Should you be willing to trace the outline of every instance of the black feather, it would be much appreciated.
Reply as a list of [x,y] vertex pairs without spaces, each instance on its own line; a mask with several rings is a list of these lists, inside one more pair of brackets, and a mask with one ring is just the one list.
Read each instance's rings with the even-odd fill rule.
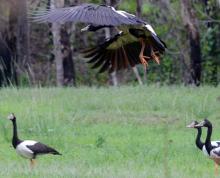
[[100,67],[99,73],[101,73],[105,71],[109,68],[110,64],[110,62],[112,54],[111,52],[108,52],[108,54],[106,54],[106,61],[105,59],[104,63],[101,68]]
[[76,6],[63,8],[48,9],[44,11],[45,12],[39,11],[33,12],[31,17],[33,21],[40,22],[63,22],[61,23],[68,22],[73,22],[78,23],[76,22],[88,23],[97,25],[118,26],[124,24],[142,24],[136,20],[138,19],[135,19],[129,18],[119,13],[111,7],[110,6],[91,4],[85,4],[87,3]]
[[35,143],[37,144],[31,145],[27,145],[28,148],[33,151],[35,157],[36,156],[39,154],[48,154],[61,155],[59,152],[52,148],[46,145],[39,142]]
[[86,62],[89,63],[94,63],[98,61],[99,59],[100,61],[100,57],[101,59],[104,55],[104,53],[102,53],[101,51],[99,52],[95,55],[88,61]]
[[93,69],[96,68],[97,68],[103,64],[103,63],[106,59],[105,56],[106,58],[106,53],[102,53],[104,54],[98,59],[97,59],[95,63],[92,67]]
[[155,48],[158,49],[158,50],[163,52],[163,50],[164,52],[166,47],[165,43],[160,40],[155,34],[151,33],[151,35],[150,39]]

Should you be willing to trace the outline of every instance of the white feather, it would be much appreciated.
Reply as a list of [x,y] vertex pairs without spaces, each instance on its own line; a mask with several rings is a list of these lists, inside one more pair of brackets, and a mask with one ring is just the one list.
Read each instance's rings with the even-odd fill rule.
[[38,142],[31,140],[26,140],[17,145],[16,150],[17,154],[18,154],[23,157],[26,158],[30,159],[33,158],[33,151],[28,148],[27,145],[30,146],[35,144]]
[[8,119],[12,120],[13,118],[14,120],[14,114],[12,112],[8,117]]
[[202,150],[204,154],[204,155],[209,157],[209,155],[206,149],[205,144],[202,148]]
[[[202,149],[203,152],[205,156],[212,157],[211,154],[210,152],[210,155],[209,155],[205,146],[205,144]],[[211,141],[211,145],[217,147],[218,145],[218,143],[216,142],[220,142],[220,141],[215,141]]]
[[115,10],[115,12],[127,18],[129,17],[124,13],[124,11],[119,10]]
[[155,35],[157,36],[156,32],[154,30],[151,25],[148,24],[144,26],[146,27],[146,28]]
[[220,141],[211,141],[211,145],[217,147],[220,145],[216,142],[220,142]]
[[218,158],[219,160],[220,156],[219,157],[220,153],[220,147],[218,147],[216,148],[211,150],[210,155],[211,158],[216,158],[214,159]]
[[115,11],[121,15],[123,15],[123,16],[128,18],[130,16],[134,17],[136,16],[125,11],[119,10]]

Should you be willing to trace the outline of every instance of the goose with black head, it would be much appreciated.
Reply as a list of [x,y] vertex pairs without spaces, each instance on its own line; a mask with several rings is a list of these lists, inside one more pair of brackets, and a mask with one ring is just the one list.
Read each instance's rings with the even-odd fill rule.
[[212,128],[212,124],[208,119],[204,119],[203,121],[196,125],[194,126],[198,128],[201,127],[206,127],[207,129],[207,134],[205,142],[205,146],[209,156],[215,163],[215,173],[217,176],[218,172],[218,167],[220,164],[220,146],[219,144],[213,145],[211,141],[212,132],[213,126]]
[[[202,129],[201,127],[197,127],[196,125],[200,123],[196,121],[192,121],[189,125],[185,126],[188,128],[192,128],[197,129],[197,134],[196,138],[195,143],[198,149],[200,149],[204,154],[204,155],[209,157],[210,155],[208,153],[204,142],[201,141]],[[214,146],[220,146],[220,141],[211,141],[211,145]]]
[[44,144],[37,141],[31,140],[23,140],[19,139],[17,129],[16,117],[13,113],[8,116],[8,119],[12,121],[13,127],[13,131],[12,144],[18,155],[19,155],[30,160],[31,162],[31,166],[33,169],[34,163],[34,161],[38,155],[46,154],[61,155],[60,153],[53,148],[50,147]]

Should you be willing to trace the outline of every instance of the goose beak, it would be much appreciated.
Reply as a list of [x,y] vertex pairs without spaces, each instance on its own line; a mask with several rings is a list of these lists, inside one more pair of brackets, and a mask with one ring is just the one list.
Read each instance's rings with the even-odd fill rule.
[[7,118],[7,119],[12,120],[13,120],[15,116],[14,115],[12,112]]
[[185,127],[187,128],[194,128],[194,125],[190,124]]
[[188,126],[187,124],[186,128],[195,128],[195,125],[199,123],[195,121],[191,122]]
[[196,128],[201,127],[205,126],[204,125],[204,121],[200,122],[199,124],[195,125]]

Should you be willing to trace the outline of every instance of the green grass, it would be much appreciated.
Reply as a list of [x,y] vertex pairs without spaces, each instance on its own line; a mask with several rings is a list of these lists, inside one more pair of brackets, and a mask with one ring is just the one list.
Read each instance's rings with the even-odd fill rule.
[[[0,177],[9,178],[70,178],[74,177],[79,178],[201,178],[214,177],[214,163],[203,155],[203,153],[196,148],[195,143],[196,130],[188,129],[184,127],[194,119],[201,120],[207,116],[213,123],[214,127],[213,140],[220,139],[220,88],[209,87],[191,88],[184,87],[130,86],[131,87],[109,88],[47,88],[25,89],[0,89]],[[18,156],[11,145],[12,125],[10,121],[6,119],[7,115],[12,112],[16,113],[20,138],[38,140],[54,147],[64,155],[60,156],[42,156],[37,159],[37,164],[34,170],[30,170],[29,161]]]

